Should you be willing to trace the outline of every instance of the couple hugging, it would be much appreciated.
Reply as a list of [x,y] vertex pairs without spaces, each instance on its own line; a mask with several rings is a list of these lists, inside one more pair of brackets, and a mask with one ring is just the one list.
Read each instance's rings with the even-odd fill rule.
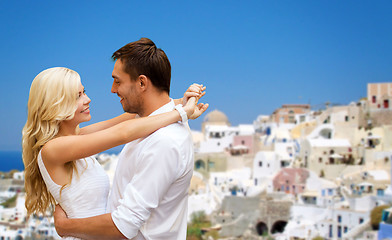
[[[79,124],[91,120],[89,105],[91,101],[86,94],[79,75],[75,71],[61,67],[51,68],[43,71],[36,76],[31,85],[28,103],[28,116],[23,131],[22,143],[25,174],[26,207],[29,215],[36,213],[43,213],[55,206],[54,214],[56,231],[65,239],[186,239],[188,190],[193,171],[193,144],[187,120],[199,117],[208,108],[208,104],[198,103],[198,99],[204,95],[205,86],[192,84],[185,93],[183,98],[173,100],[169,96],[171,73],[171,66],[166,54],[149,39],[141,38],[122,47],[113,54],[115,65],[112,73],[113,81],[111,92],[118,95],[125,113],[112,119],[80,128]],[[109,179],[99,163],[91,156],[121,144],[126,144],[120,154],[112,188],[109,195]]]

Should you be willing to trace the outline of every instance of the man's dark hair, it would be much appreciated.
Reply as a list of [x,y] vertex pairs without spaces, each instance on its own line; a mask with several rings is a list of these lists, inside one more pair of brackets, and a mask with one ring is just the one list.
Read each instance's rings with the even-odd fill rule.
[[141,38],[140,40],[133,42],[129,43],[113,53],[112,58],[114,60],[120,59],[124,65],[124,71],[130,75],[131,79],[135,80],[140,75],[144,75],[149,78],[154,86],[159,89],[168,93],[169,94],[170,90],[171,66],[169,61],[165,53],[162,49],[156,47],[155,43],[147,38]]

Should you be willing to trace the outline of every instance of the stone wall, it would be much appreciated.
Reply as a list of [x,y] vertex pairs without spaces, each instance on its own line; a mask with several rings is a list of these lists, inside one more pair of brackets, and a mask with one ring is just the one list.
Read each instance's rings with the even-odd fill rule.
[[240,237],[246,232],[250,232],[254,235],[263,235],[260,231],[257,226],[265,225],[269,234],[284,227],[284,224],[287,223],[290,217],[290,209],[292,205],[292,202],[286,201],[281,201],[268,195],[261,195],[263,196],[251,197],[245,197],[229,196],[225,197],[219,210],[212,214],[212,221],[213,225],[220,225],[221,229],[219,233],[221,237],[227,237],[231,236]]

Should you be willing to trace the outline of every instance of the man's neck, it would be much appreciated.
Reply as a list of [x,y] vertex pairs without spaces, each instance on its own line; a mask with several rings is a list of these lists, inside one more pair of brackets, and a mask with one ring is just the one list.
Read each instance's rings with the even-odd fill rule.
[[143,112],[139,113],[139,116],[142,117],[146,117],[158,109],[170,102],[171,100],[168,94],[166,93],[163,93],[159,94],[155,94],[144,99],[144,105]]

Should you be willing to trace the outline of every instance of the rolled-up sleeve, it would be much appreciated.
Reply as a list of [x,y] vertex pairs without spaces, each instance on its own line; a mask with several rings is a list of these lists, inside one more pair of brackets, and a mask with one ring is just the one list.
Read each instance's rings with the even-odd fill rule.
[[112,220],[121,233],[128,238],[132,238],[136,236],[139,230],[151,215],[151,211],[157,207],[170,186],[176,178],[181,168],[181,155],[179,149],[171,139],[161,136],[152,138],[144,147],[137,161],[136,172],[131,181],[127,185],[122,199],[118,200],[120,204],[112,214]]

